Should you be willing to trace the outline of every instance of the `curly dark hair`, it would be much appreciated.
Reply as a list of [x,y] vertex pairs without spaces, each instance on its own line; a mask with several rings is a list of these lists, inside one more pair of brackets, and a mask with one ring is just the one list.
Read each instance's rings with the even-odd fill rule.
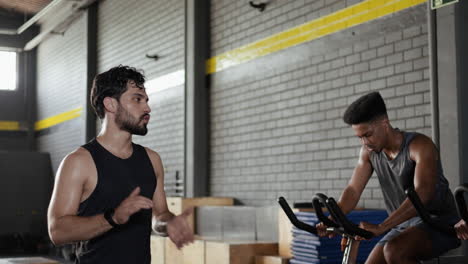
[[371,122],[381,117],[387,117],[387,112],[385,103],[379,92],[372,92],[359,98],[350,105],[346,110],[343,116],[343,121],[349,125],[359,124],[364,123]]
[[145,77],[141,70],[138,70],[132,67],[127,66],[119,65],[120,66],[114,67],[107,71],[97,75],[94,79],[90,97],[91,103],[97,115],[101,119],[103,119],[105,115],[105,109],[103,103],[104,97],[111,97],[119,100],[121,96],[127,89],[127,83],[130,81],[134,81],[137,87],[144,89],[143,85],[145,81]]

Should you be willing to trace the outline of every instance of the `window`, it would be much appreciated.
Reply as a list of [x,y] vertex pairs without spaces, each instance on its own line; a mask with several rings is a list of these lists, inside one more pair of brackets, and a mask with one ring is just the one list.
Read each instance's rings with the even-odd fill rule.
[[17,56],[16,52],[0,51],[0,90],[16,90],[17,84]]

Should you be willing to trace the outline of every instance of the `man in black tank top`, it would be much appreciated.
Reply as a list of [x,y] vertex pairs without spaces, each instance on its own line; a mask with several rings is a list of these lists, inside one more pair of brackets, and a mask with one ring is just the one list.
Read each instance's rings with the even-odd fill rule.
[[[421,260],[429,259],[440,255],[451,249],[458,247],[461,242],[455,237],[435,230],[423,223],[417,214],[410,201],[406,198],[405,191],[408,187],[414,187],[423,202],[430,211],[431,215],[441,221],[453,225],[458,221],[453,195],[444,176],[438,151],[431,139],[424,135],[417,133],[404,132],[392,127],[388,119],[385,103],[378,92],[373,92],[359,98],[348,107],[344,114],[343,120],[351,126],[362,145],[359,156],[359,160],[348,185],[344,190],[338,202],[342,210],[347,213],[355,208],[368,181],[375,170],[379,180],[384,200],[389,216],[385,221],[377,225],[363,222],[359,225],[377,236],[389,232],[377,243],[365,263],[417,263]],[[323,224],[318,224],[320,235],[328,235]]]
[[194,210],[190,208],[177,217],[168,210],[164,188],[164,172],[159,154],[148,148],[132,143],[132,135],[146,135],[150,109],[144,85],[145,77],[138,71],[128,66],[118,66],[96,76],[93,85],[90,99],[96,113],[102,120],[102,129],[95,139],[66,156],[58,169],[53,193],[48,210],[48,227],[51,240],[57,245],[72,243],[76,243],[76,263],[151,264],[150,244],[151,222],[158,223],[155,227],[160,234],[167,235],[180,248],[193,241],[193,234],[186,218]]

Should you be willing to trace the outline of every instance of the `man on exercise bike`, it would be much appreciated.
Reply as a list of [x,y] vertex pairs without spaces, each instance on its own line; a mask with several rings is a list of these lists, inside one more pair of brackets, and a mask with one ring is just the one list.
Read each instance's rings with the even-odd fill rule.
[[[430,138],[422,134],[402,131],[392,127],[388,118],[385,103],[381,96],[378,92],[373,92],[359,98],[349,106],[345,112],[343,120],[352,127],[356,136],[360,139],[362,145],[357,163],[350,181],[337,203],[346,214],[355,208],[368,181],[375,170],[379,181],[389,216],[385,221],[378,225],[362,222],[360,227],[373,233],[377,236],[389,231],[376,245],[369,256],[366,263],[416,263],[420,260],[436,257],[460,245],[460,241],[455,237],[437,231],[424,224],[417,214],[410,201],[406,198],[405,190],[412,185],[432,215],[442,222],[453,225],[459,221],[457,214],[453,195],[444,176],[438,150]],[[318,224],[319,235],[327,235],[323,225]]]

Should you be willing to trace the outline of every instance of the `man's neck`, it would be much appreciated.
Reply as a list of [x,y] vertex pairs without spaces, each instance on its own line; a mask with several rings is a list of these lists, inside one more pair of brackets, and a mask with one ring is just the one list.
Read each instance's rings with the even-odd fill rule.
[[390,130],[387,139],[387,146],[383,148],[383,150],[387,155],[389,157],[393,159],[399,153],[401,145],[403,141],[403,134],[397,129],[390,127]]
[[119,156],[127,154],[132,152],[132,135],[128,132],[120,129],[115,126],[110,125],[106,122],[103,122],[102,128],[100,132],[96,138],[98,142],[111,152]]

